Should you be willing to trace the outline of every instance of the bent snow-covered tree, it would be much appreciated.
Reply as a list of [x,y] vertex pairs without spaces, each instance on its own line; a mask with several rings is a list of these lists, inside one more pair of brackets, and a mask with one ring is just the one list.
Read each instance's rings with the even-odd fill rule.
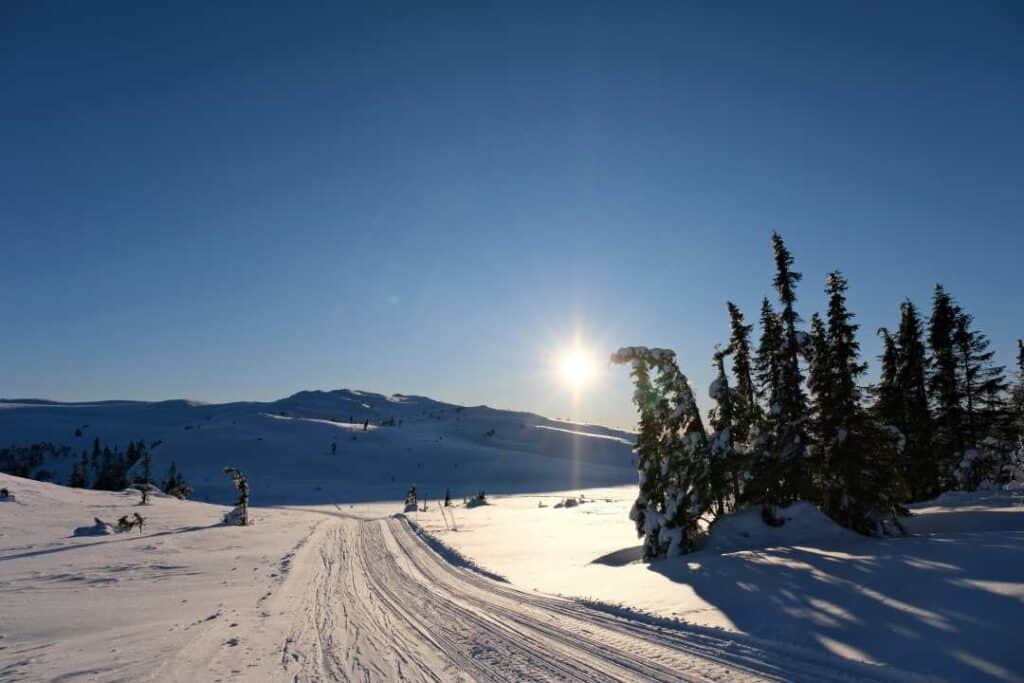
[[639,494],[630,514],[644,543],[644,558],[648,560],[690,551],[701,531],[700,520],[711,509],[714,497],[710,487],[708,442],[693,393],[676,362],[675,354],[672,350],[641,347],[623,347],[610,357],[615,364],[630,364],[635,385],[634,399],[640,414],[640,429],[635,447],[638,457]]
[[247,479],[241,471],[234,467],[226,467],[224,471],[233,481],[238,492],[238,498],[235,508],[225,516],[225,522],[229,524],[235,524],[247,527],[250,523],[248,512],[249,498],[249,488]]

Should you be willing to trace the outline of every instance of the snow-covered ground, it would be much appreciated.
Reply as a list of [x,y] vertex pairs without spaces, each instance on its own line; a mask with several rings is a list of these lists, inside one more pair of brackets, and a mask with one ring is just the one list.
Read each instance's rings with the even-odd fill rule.
[[[498,573],[517,586],[629,608],[692,625],[720,628],[792,644],[802,649],[878,665],[878,677],[900,670],[952,681],[1024,681],[1024,653],[1019,625],[1024,623],[1024,498],[979,494],[948,494],[933,503],[914,506],[914,516],[906,522],[910,536],[881,540],[862,537],[833,524],[812,506],[800,503],[786,511],[791,520],[782,528],[766,527],[755,510],[724,519],[702,550],[681,558],[647,564],[639,562],[641,549],[627,514],[636,492],[635,486],[550,494],[495,497],[488,506],[453,511],[458,530],[452,530],[436,507],[410,516],[432,536],[490,572]],[[582,499],[586,502],[573,507],[554,507],[567,498]]]
[[[138,494],[80,490],[0,475],[16,498],[0,505],[0,680],[190,681],[467,680],[875,680],[1021,681],[1024,667],[1018,624],[1024,623],[1024,505],[1014,497],[954,494],[915,509],[908,538],[867,539],[838,528],[809,506],[791,507],[787,526],[769,530],[756,515],[738,514],[719,525],[704,549],[684,558],[643,565],[627,511],[636,493],[628,433],[483,408],[461,408],[418,398],[343,392],[306,392],[273,404],[111,403],[80,405],[16,402],[0,406],[0,445],[50,441],[87,448],[94,438],[124,447],[129,439],[164,442],[154,451],[157,473],[174,459],[205,502],[158,497],[140,507]],[[228,463],[245,470],[253,486],[256,526],[241,529],[219,523],[234,493],[221,468]],[[72,536],[75,528],[137,512],[147,518],[143,530],[103,536]],[[404,491],[413,482],[429,499],[429,510],[396,517]],[[461,498],[484,488],[491,504],[467,509]],[[437,500],[450,488],[457,505],[443,517]],[[395,427],[361,426],[395,417]]]

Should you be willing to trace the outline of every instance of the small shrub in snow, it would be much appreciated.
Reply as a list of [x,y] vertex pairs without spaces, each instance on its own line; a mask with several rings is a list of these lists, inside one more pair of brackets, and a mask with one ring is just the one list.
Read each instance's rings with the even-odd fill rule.
[[416,512],[418,509],[418,493],[415,485],[412,485],[406,495],[404,503],[404,512],[408,513],[411,512]]
[[480,490],[477,495],[465,501],[465,507],[472,508],[488,504],[488,501],[486,499],[484,490]]

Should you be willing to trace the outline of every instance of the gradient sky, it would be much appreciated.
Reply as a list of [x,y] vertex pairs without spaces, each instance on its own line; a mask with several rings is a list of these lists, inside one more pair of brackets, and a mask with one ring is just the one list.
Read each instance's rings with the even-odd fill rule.
[[785,3],[771,11],[761,3],[318,3],[217,8],[178,1],[165,10],[116,3],[6,2],[0,9],[0,259],[0,396],[81,400],[112,398],[274,399],[302,389],[343,387],[410,393],[622,425],[635,423],[626,370],[605,368],[578,398],[551,376],[551,356],[578,336],[602,358],[621,344],[672,346],[704,400],[713,344],[727,339],[727,298],[755,319],[760,298],[771,291],[770,231],[782,232],[806,278],[798,293],[803,317],[823,308],[825,274],[838,267],[848,276],[865,352],[877,368],[875,328],[895,324],[902,297],[928,307],[932,286],[939,280],[974,314],[1007,365],[1024,327],[1021,262],[1024,250],[1024,14],[1019,3]]

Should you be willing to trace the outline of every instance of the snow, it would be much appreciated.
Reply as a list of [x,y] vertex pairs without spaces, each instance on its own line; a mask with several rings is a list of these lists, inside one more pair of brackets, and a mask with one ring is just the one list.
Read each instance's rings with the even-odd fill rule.
[[[1024,663],[1015,626],[1024,620],[1024,498],[1004,493],[953,493],[914,507],[907,538],[870,539],[839,528],[808,504],[783,509],[784,527],[766,527],[757,511],[743,511],[719,522],[698,552],[645,565],[629,512],[637,493],[630,433],[480,407],[462,408],[420,397],[341,392],[304,392],[278,402],[213,405],[192,402],[59,404],[21,401],[0,406],[0,443],[67,442],[78,452],[96,438],[124,446],[130,438],[165,442],[154,450],[153,472],[162,474],[173,459],[204,500],[187,502],[156,494],[142,507],[138,490],[113,493],[79,490],[1,475],[0,484],[15,497],[0,506],[0,680],[310,681],[423,679],[712,680],[883,680],[1020,681]],[[238,494],[221,469],[230,462],[245,471],[251,485],[254,527],[229,526],[222,522]],[[139,512],[147,519],[143,531],[79,537],[75,531]],[[406,490],[413,482],[429,509],[398,516]],[[488,504],[469,508],[461,500],[486,490]],[[450,486],[455,505],[442,511],[438,501]],[[361,426],[394,416],[402,427]],[[88,424],[79,441],[71,434]]]
[[910,537],[872,540],[836,526],[810,504],[795,504],[781,511],[788,523],[780,528],[763,525],[758,510],[743,511],[718,523],[703,548],[683,557],[646,564],[640,562],[642,550],[628,515],[635,487],[619,487],[584,492],[589,504],[568,511],[537,507],[538,500],[549,502],[580,493],[498,496],[487,509],[459,512],[459,531],[446,531],[434,513],[419,513],[418,522],[425,530],[478,565],[504,577],[514,585],[606,605],[623,605],[660,619],[680,620],[689,627],[718,628],[770,641],[786,641],[803,651],[850,659],[877,667],[870,678],[903,677],[914,674],[950,681],[1020,681],[1024,660],[1013,625],[1024,619],[1024,499],[1005,495],[948,494],[931,503],[914,506],[914,516],[905,521]]
[[[0,402],[0,444],[26,444],[45,441],[72,445],[72,457],[45,463],[42,467],[56,472],[58,482],[67,482],[74,459],[95,440],[124,449],[130,440],[162,443],[152,450],[152,473],[161,480],[173,461],[194,490],[193,499],[211,502],[233,501],[233,484],[222,472],[225,465],[238,465],[249,479],[252,505],[303,503],[329,504],[337,501],[401,499],[414,481],[424,497],[439,498],[449,486],[455,498],[472,495],[481,490],[509,493],[632,483],[636,478],[631,434],[599,426],[560,422],[527,413],[494,410],[485,406],[463,407],[414,396],[389,397],[368,392],[339,391],[305,391],[272,403],[202,404],[184,401],[69,404],[45,402]],[[395,417],[402,426],[380,427],[375,423]],[[73,434],[81,425],[89,425],[78,438]],[[363,420],[370,420],[369,430],[363,431]],[[337,443],[337,454],[331,455],[331,445]]]

